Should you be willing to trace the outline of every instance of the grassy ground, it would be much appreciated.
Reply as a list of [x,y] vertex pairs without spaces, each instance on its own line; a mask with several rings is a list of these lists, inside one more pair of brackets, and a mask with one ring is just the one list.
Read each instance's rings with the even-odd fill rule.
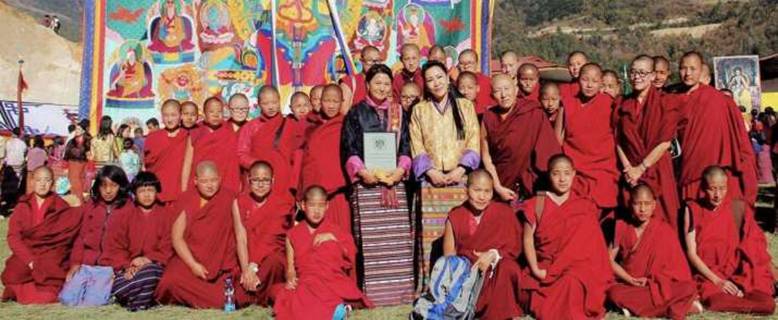
[[[105,319],[110,320],[141,319],[145,320],[192,319],[272,319],[270,309],[255,307],[240,310],[234,313],[227,315],[218,310],[195,310],[179,307],[164,306],[138,313],[131,313],[116,305],[107,306],[98,308],[67,308],[59,305],[37,306],[22,306],[15,303],[0,303],[0,319],[28,320],[35,319],[53,320],[58,319]],[[400,307],[382,308],[366,311],[356,311],[351,319],[379,320],[400,319],[406,319],[411,306],[401,306]],[[7,228],[7,220],[1,220],[0,225],[0,261],[4,261],[10,254],[5,241],[5,236]],[[753,317],[708,312],[700,316],[693,317],[692,319],[752,319]],[[772,257],[778,257],[778,236],[767,234]],[[627,319],[614,313],[609,313],[606,319]],[[774,315],[769,319],[778,319],[778,315]],[[3,287],[0,283],[0,292]]]

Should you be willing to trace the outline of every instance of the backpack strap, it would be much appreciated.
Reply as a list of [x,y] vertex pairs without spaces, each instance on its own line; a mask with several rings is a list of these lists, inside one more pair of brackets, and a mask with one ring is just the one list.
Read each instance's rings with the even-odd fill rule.
[[745,215],[746,208],[745,207],[746,205],[744,201],[740,200],[732,200],[731,207],[735,224],[739,239],[742,239],[743,235],[743,227]]
[[539,222],[542,216],[544,208],[546,195],[543,193],[538,193],[536,197],[535,207],[536,225],[538,221]]

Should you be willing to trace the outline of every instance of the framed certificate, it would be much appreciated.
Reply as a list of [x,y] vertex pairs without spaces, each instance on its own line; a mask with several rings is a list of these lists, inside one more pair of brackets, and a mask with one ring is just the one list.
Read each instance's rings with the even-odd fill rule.
[[385,171],[392,171],[396,169],[397,154],[396,139],[395,133],[387,132],[365,132],[363,135],[364,157],[364,163],[367,169],[372,171],[376,170]]

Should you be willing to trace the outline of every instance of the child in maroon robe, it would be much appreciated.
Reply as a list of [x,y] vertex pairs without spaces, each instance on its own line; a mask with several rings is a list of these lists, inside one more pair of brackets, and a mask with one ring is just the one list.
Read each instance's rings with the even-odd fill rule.
[[306,190],[304,200],[302,204],[306,219],[291,229],[287,235],[287,280],[284,287],[278,288],[274,310],[276,318],[280,320],[300,320],[307,319],[326,320],[333,319],[333,314],[345,304],[349,307],[372,307],[372,304],[357,287],[349,274],[354,272],[356,249],[351,235],[338,227],[325,221],[328,203],[326,190],[319,186],[311,186]]
[[585,53],[580,51],[574,51],[569,54],[567,60],[567,68],[572,80],[568,83],[561,83],[559,86],[561,92],[563,96],[571,96],[573,97],[579,94],[581,90],[581,86],[579,80],[583,66],[589,63],[589,59]]
[[285,244],[286,233],[291,226],[295,206],[294,199],[287,193],[274,191],[274,176],[272,167],[266,162],[256,162],[248,172],[248,190],[237,198],[240,211],[241,223],[240,227],[246,230],[248,245],[249,269],[256,273],[258,284],[254,285],[257,304],[268,307],[273,299],[271,288],[276,284],[285,282],[286,263]]
[[540,102],[540,85],[539,80],[540,76],[538,68],[533,63],[523,63],[518,70],[518,80],[519,90],[518,94],[519,98],[529,100],[536,102]]
[[620,282],[612,286],[608,291],[608,299],[628,315],[632,314],[643,317],[666,317],[674,319],[684,319],[692,306],[695,313],[702,311],[701,306],[695,299],[696,287],[691,277],[691,273],[677,237],[677,232],[661,217],[654,214],[657,203],[650,186],[642,184],[630,190],[630,202],[633,216],[626,220],[619,220],[616,225],[615,239],[610,248],[611,265]]
[[7,240],[12,255],[6,260],[1,279],[5,288],[2,297],[3,301],[14,300],[21,304],[40,304],[57,302],[57,296],[65,280],[70,250],[74,240],[79,231],[81,219],[80,210],[70,208],[66,202],[51,192],[53,181],[53,173],[48,167],[42,166],[32,172],[33,191],[20,199],[10,219]]
[[467,99],[472,102],[475,107],[476,112],[479,116],[483,114],[491,105],[484,105],[478,104],[477,98],[481,89],[478,83],[476,74],[468,71],[466,71],[459,74],[456,82],[457,90]]
[[158,130],[149,134],[145,140],[143,160],[145,165],[145,170],[155,174],[160,181],[162,190],[159,194],[159,199],[164,202],[174,201],[181,189],[181,172],[180,167],[184,160],[188,137],[188,131],[184,130],[180,127],[181,119],[181,106],[177,100],[167,100],[162,105],[161,110],[161,114],[164,126],[164,130]]
[[726,170],[718,166],[711,166],[703,172],[703,191],[705,195],[701,201],[689,202],[684,218],[685,238],[688,258],[694,270],[694,276],[701,299],[707,309],[715,311],[770,315],[774,313],[775,303],[772,298],[774,291],[774,279],[771,270],[771,258],[767,250],[767,243],[764,235],[754,219],[753,210],[743,200],[733,199],[729,196],[728,178]]
[[616,207],[617,201],[619,172],[617,166],[615,139],[611,120],[613,100],[609,95],[600,92],[602,79],[602,70],[598,64],[586,64],[581,68],[579,80],[580,86],[580,93],[573,96],[562,94],[562,98],[565,109],[565,140],[563,146],[564,153],[570,157],[575,162],[578,175],[574,188],[574,192],[581,194],[587,189],[591,191],[591,197],[600,209],[606,213],[611,208]]
[[510,206],[504,203],[493,201],[493,180],[490,174],[482,169],[469,174],[467,187],[468,201],[464,204],[453,209],[449,214],[443,240],[444,254],[448,256],[458,255],[466,257],[486,276],[476,306],[476,316],[480,319],[508,319],[524,316],[519,302],[521,270],[517,261],[522,246],[520,241],[522,230],[514,212]]
[[161,187],[160,182],[154,174],[146,171],[138,173],[132,184],[132,191],[135,197],[136,210],[118,212],[111,220],[106,231],[106,238],[103,243],[104,252],[99,260],[99,264],[113,267],[115,274],[112,292],[117,302],[131,311],[144,310],[152,307],[155,303],[153,294],[164,270],[164,266],[172,254],[172,246],[170,241],[171,219],[170,210],[158,201],[157,195]]
[[564,140],[564,107],[561,102],[561,95],[559,86],[553,82],[548,82],[543,84],[540,90],[540,102],[543,109],[550,122],[559,143],[561,145]]
[[237,306],[245,305],[250,299],[243,288],[256,289],[257,275],[248,268],[248,255],[245,232],[236,232],[235,226],[240,223],[240,215],[235,195],[231,191],[220,188],[220,178],[216,164],[210,161],[205,161],[197,165],[195,172],[195,188],[182,195],[173,208],[178,214],[172,227],[171,238],[176,255],[171,258],[159,283],[154,297],[162,304],[178,304],[196,308],[222,308],[225,301],[224,295],[227,277],[234,279],[240,273],[240,285],[234,280],[234,301]]
[[[339,113],[342,100],[342,93],[340,87],[333,85],[328,85],[323,90],[322,94],[320,115],[311,119],[312,126],[307,132],[302,154],[302,163],[298,190],[305,190],[312,185],[319,185],[325,188],[330,199],[327,214],[329,222],[343,227],[347,231],[351,232],[351,209],[346,194],[349,185],[345,175],[340,157],[341,135],[344,119],[343,115]],[[301,201],[303,197],[301,192],[297,197]]]
[[[424,81],[421,72],[420,62],[421,54],[419,47],[415,44],[411,43],[402,44],[400,60],[403,66],[403,68],[394,75],[392,81],[392,92],[394,101],[399,101],[403,86],[408,83],[414,83],[420,87],[423,87]],[[354,101],[352,105],[358,104],[361,100],[359,101]]]
[[280,95],[277,89],[271,86],[263,86],[258,95],[259,103],[262,114],[258,117],[248,122],[240,131],[237,143],[237,154],[240,165],[244,170],[248,170],[256,161],[265,161],[271,164],[274,169],[278,191],[292,193],[297,186],[295,180],[297,175],[294,171],[294,161],[296,152],[300,148],[299,131],[290,119],[283,116],[280,111]]
[[528,200],[521,211],[521,216],[524,222],[523,239],[524,251],[528,264],[524,271],[522,289],[527,290],[530,296],[529,310],[536,319],[571,319],[600,318],[604,316],[605,293],[612,280],[612,274],[605,242],[597,221],[599,211],[594,202],[571,191],[576,174],[572,159],[562,154],[551,157],[548,164],[552,191],[541,194]]
[[343,114],[345,114],[351,106],[360,102],[365,98],[367,93],[366,88],[365,75],[364,73],[374,65],[381,62],[381,53],[375,46],[366,46],[361,49],[360,56],[360,60],[362,67],[362,73],[347,75],[339,80],[339,84],[344,93],[344,102],[346,106]]
[[218,97],[211,97],[206,100],[204,104],[205,120],[202,126],[190,132],[186,150],[185,160],[182,167],[182,180],[183,192],[194,187],[194,176],[192,172],[192,168],[203,161],[212,161],[216,164],[222,178],[222,187],[234,193],[241,191],[240,167],[236,153],[238,136],[231,122],[225,122],[223,118],[224,103]]

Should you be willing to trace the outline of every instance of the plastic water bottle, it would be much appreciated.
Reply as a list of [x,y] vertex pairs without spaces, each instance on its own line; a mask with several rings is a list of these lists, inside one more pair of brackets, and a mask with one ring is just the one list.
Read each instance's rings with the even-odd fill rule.
[[236,309],[234,297],[234,289],[233,282],[231,277],[227,277],[225,280],[224,294],[225,296],[224,313],[229,313],[234,312]]

